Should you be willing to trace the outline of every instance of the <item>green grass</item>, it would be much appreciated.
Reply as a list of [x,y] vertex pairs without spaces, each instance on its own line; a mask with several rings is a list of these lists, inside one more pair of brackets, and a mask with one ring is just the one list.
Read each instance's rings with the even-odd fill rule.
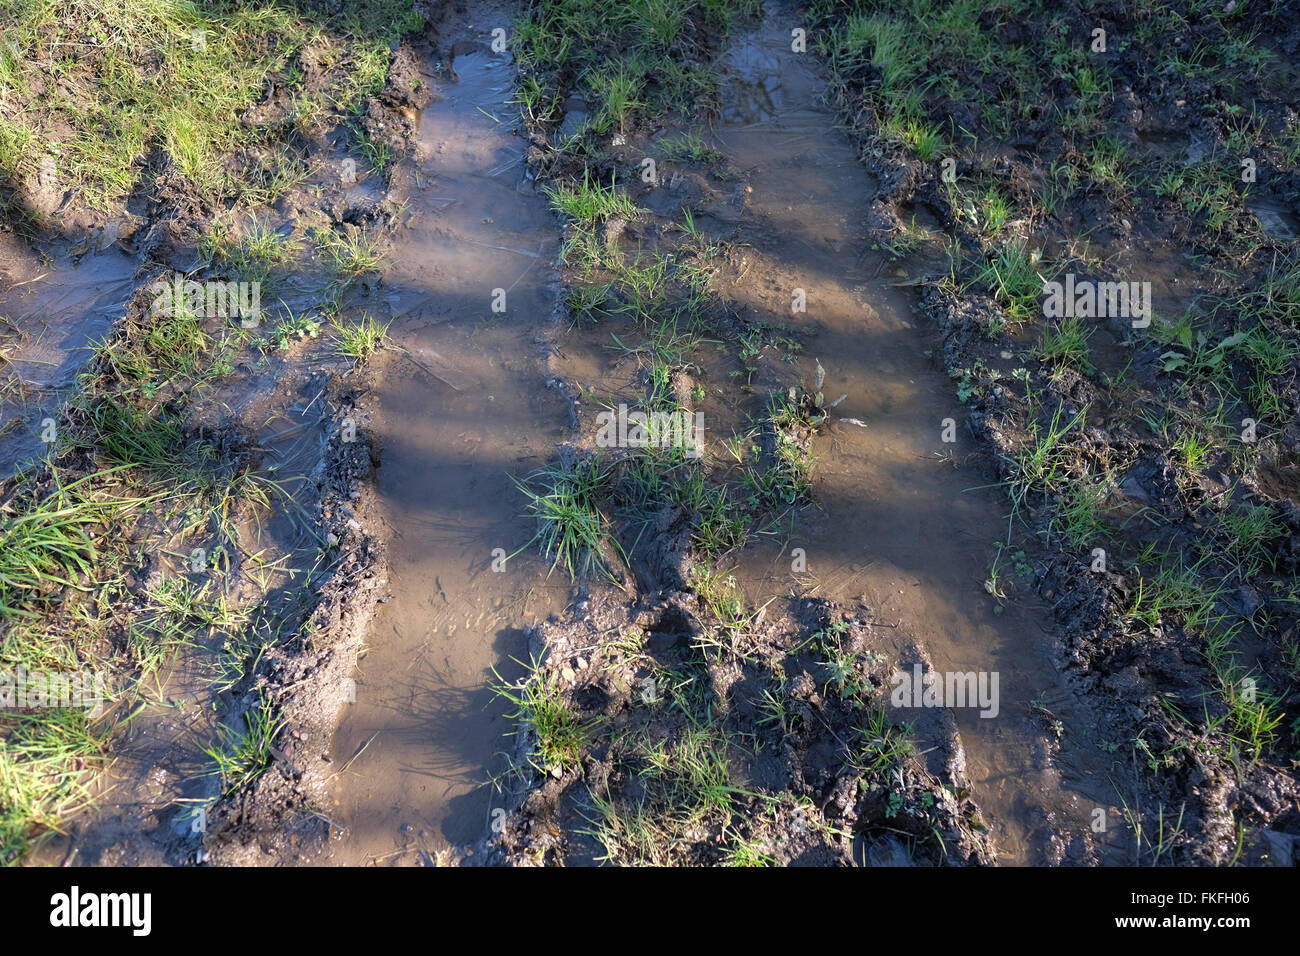
[[317,255],[323,260],[333,277],[335,287],[346,287],[367,273],[379,270],[384,261],[383,245],[378,237],[355,228],[347,231],[332,229],[317,229],[312,232],[313,241]]
[[698,131],[693,131],[659,140],[657,144],[667,160],[678,163],[694,163],[713,164],[722,162],[725,158],[723,153],[707,145]]
[[253,781],[271,765],[277,738],[284,725],[284,718],[264,695],[256,706],[242,716],[243,728],[219,725],[217,740],[204,746],[202,751],[214,762],[212,773],[220,776],[223,792],[227,794]]
[[618,191],[611,174],[610,185],[605,186],[591,178],[589,172],[584,171],[582,184],[563,184],[545,189],[554,207],[583,226],[591,226],[616,217],[631,219],[637,215],[638,210],[627,195]]
[[1103,136],[1089,143],[1086,159],[1086,168],[1093,181],[1100,185],[1122,190],[1128,185],[1125,173],[1128,162],[1126,151],[1123,143],[1113,137]]
[[264,347],[268,351],[272,348],[284,349],[295,342],[318,338],[324,324],[324,316],[301,313],[295,315],[288,313],[277,322]]
[[1227,510],[1219,515],[1219,528],[1227,539],[1227,552],[1236,560],[1243,578],[1252,577],[1266,568],[1271,572],[1276,570],[1276,557],[1270,546],[1285,534],[1285,524],[1272,507],[1262,504],[1255,504]]
[[1286,716],[1282,708],[1282,701],[1277,695],[1266,689],[1253,685],[1250,692],[1246,691],[1237,671],[1222,676],[1221,683],[1224,700],[1228,708],[1229,728],[1232,735],[1255,760],[1268,754],[1279,738],[1278,728]]
[[1083,320],[1075,317],[1067,317],[1045,326],[1042,330],[1038,352],[1043,361],[1058,367],[1070,367],[1089,375],[1093,369],[1088,341],[1094,330],[1085,325]]
[[1275,260],[1265,280],[1263,292],[1263,308],[1293,328],[1300,328],[1300,261],[1278,263]]
[[1156,560],[1155,570],[1149,575],[1139,574],[1128,613],[1128,619],[1151,629],[1166,623],[1177,623],[1191,630],[1203,628],[1219,619],[1214,606],[1226,587],[1222,582],[1209,582],[1201,576],[1206,558],[1189,565],[1178,555],[1165,555],[1156,559],[1152,548],[1142,555],[1144,564]]
[[896,725],[891,721],[887,710],[882,706],[873,706],[866,710],[862,724],[857,728],[853,762],[855,769],[869,779],[877,780],[893,767],[915,753],[915,746],[910,739],[912,730],[909,725]]
[[[741,635],[756,617],[747,610],[743,595],[739,590],[734,576],[721,568],[710,569],[702,561],[691,567],[690,583],[702,605],[710,611],[719,628],[723,640]],[[702,644],[715,644],[711,638],[698,638]]]
[[693,542],[704,555],[715,555],[731,549],[743,547],[748,537],[749,515],[731,497],[727,487],[709,484],[702,468],[695,468],[678,490],[679,500],[695,512]]
[[989,259],[976,277],[976,282],[986,287],[1005,311],[1012,325],[1022,323],[1041,311],[1039,304],[1044,282],[1025,242],[1017,240],[1004,244]]
[[1171,448],[1173,459],[1193,474],[1199,474],[1204,470],[1215,447],[1212,438],[1196,427],[1188,427],[1176,439]]
[[725,830],[732,821],[737,799],[748,794],[732,782],[727,740],[717,723],[707,721],[682,729],[669,738],[638,734],[619,742],[614,751],[620,769],[635,780],[642,796],[635,802],[622,793],[612,793],[606,785],[588,793],[593,814],[588,832],[604,849],[603,860],[624,865],[678,865],[692,862],[689,834],[707,827]]
[[990,235],[995,236],[1001,233],[1011,219],[1014,212],[1014,207],[1001,190],[995,187],[991,187],[984,192],[979,201],[979,222],[983,231]]
[[762,852],[762,847],[757,844],[738,840],[732,844],[727,857],[723,865],[730,867],[767,867],[776,865],[776,861],[770,856]]
[[1072,546],[1077,548],[1099,546],[1107,534],[1104,516],[1108,510],[1107,501],[1110,490],[1110,475],[1102,475],[1098,477],[1077,477],[1065,486],[1049,520],[1049,535],[1060,535]]
[[630,116],[646,107],[638,98],[642,91],[642,78],[635,69],[630,69],[626,61],[615,66],[591,71],[587,77],[587,93],[589,101],[600,104],[594,118],[589,120],[588,127],[596,133],[602,135],[616,129],[620,132],[625,132]]
[[560,119],[557,104],[577,93],[593,104],[586,128],[562,147],[567,150],[583,150],[591,138],[627,131],[647,119],[670,113],[690,114],[701,103],[710,102],[716,93],[716,82],[705,62],[711,52],[726,42],[732,22],[739,15],[753,15],[761,8],[757,0],[702,0],[698,4],[677,0],[645,0],[613,5],[596,0],[540,0],[512,27],[510,40],[519,70],[516,95],[528,113],[538,121],[550,124]]
[[[1155,832],[1144,822],[1140,808],[1130,808],[1126,799],[1120,794],[1124,816],[1134,834],[1134,865],[1156,865],[1178,844],[1183,833],[1185,804],[1180,805],[1176,820],[1172,818],[1172,809],[1167,820],[1163,803],[1159,805],[1155,821]],[[1144,859],[1143,846],[1150,859]]]
[[591,734],[591,728],[578,717],[561,692],[557,684],[547,679],[535,660],[527,675],[514,683],[505,682],[494,668],[493,694],[516,707],[507,718],[520,722],[534,735],[532,765],[545,774],[555,768],[564,771],[578,768]]
[[600,509],[599,500],[608,488],[610,475],[604,464],[596,457],[567,468],[546,469],[530,476],[525,483],[515,479],[515,484],[528,498],[527,514],[538,521],[537,534],[524,547],[538,542],[544,557],[552,561],[552,570],[560,566],[575,580],[579,574],[599,570],[613,578],[613,573],[605,556],[606,545],[618,548],[610,536],[609,522]]
[[100,546],[95,537],[105,535],[111,523],[124,517],[130,504],[123,499],[105,499],[92,492],[91,481],[98,476],[87,476],[65,484],[57,471],[51,471],[52,488],[38,497],[7,504],[0,515],[0,618],[7,621],[19,616],[34,616],[36,606],[62,599],[64,589],[87,591],[94,589],[89,581],[100,557]]
[[58,710],[9,717],[0,726],[0,865],[10,865],[22,861],[42,833],[56,830],[70,813],[90,803],[89,781],[102,755],[103,745],[87,715],[82,710]]
[[1075,457],[1067,440],[1069,433],[1084,421],[1087,408],[1080,409],[1068,421],[1064,421],[1064,406],[1058,405],[1050,421],[1045,426],[1036,418],[1028,424],[1029,435],[1023,446],[1008,459],[1012,471],[1006,483],[1016,511],[1020,511],[1030,493],[1049,494],[1060,490],[1071,478]]
[[[234,619],[222,596],[215,602],[209,602],[208,592],[213,589],[210,582],[200,586],[181,578],[161,580],[148,594],[149,606],[127,625],[127,644],[131,658],[137,665],[142,680],[157,674],[170,655],[182,646],[192,645],[197,626],[225,624]],[[213,605],[220,603],[222,610],[215,610]]]
[[[47,158],[54,161],[60,186],[80,188],[81,201],[104,211],[119,205],[144,177],[151,148],[158,148],[203,200],[255,206],[270,203],[306,171],[292,150],[286,151],[285,124],[245,124],[239,119],[277,84],[295,99],[296,115],[328,126],[361,109],[367,98],[382,89],[391,55],[390,43],[421,24],[408,0],[389,0],[347,7],[326,19],[297,13],[294,7],[271,2],[201,5],[173,0],[81,0],[72,6],[49,0],[20,0],[7,11],[4,83],[12,91],[0,107],[10,135],[0,137],[0,171],[29,179]],[[324,68],[321,84],[310,93],[300,87],[302,57],[309,56]],[[228,158],[260,146],[271,150],[267,161],[229,162]]]
[[199,240],[199,251],[209,264],[222,263],[228,265],[242,281],[267,283],[274,269],[287,263],[298,250],[298,242],[270,228],[269,222],[250,215],[247,228],[237,232],[226,220],[218,219],[214,221],[208,233]]
[[121,399],[107,396],[87,409],[95,450],[113,465],[134,468],[147,473],[149,478],[165,483],[171,493],[178,494],[190,490],[197,471],[195,458],[190,453],[183,429],[174,417],[161,415],[157,417],[147,415],[137,407]]
[[361,364],[384,347],[390,323],[381,323],[364,313],[360,320],[354,324],[350,324],[335,320],[333,324],[338,336],[337,350],[340,354],[351,359],[357,364]]
[[905,121],[899,134],[901,139],[913,149],[919,159],[924,162],[932,162],[940,158],[948,149],[948,145],[942,133],[938,128],[916,119],[910,118]]
[[881,71],[880,88],[883,95],[889,96],[896,93],[920,75],[924,66],[925,56],[919,37],[908,29],[907,23],[880,15],[854,14],[846,20],[832,50],[832,65],[838,69],[853,69],[869,65]]
[[567,292],[566,303],[576,320],[596,321],[608,314],[607,306],[610,302],[614,283],[607,281],[575,284]]
[[800,403],[784,392],[770,394],[767,399],[766,420],[762,425],[769,444],[766,457],[768,466],[760,471],[750,467],[746,472],[745,479],[751,491],[750,505],[760,504],[779,508],[791,506],[810,497],[812,492],[811,455],[796,437],[796,430],[814,428],[814,423]]
[[87,384],[113,390],[122,395],[133,393],[146,399],[153,399],[162,392],[189,391],[212,380],[239,338],[242,330],[224,329],[216,339],[204,331],[202,318],[183,305],[167,314],[136,316],[130,312],[108,340],[98,345],[91,363],[94,373]]
[[275,503],[288,501],[282,481],[223,458],[221,450],[206,439],[188,437],[175,417],[163,414],[151,417],[135,407],[110,397],[102,397],[88,412],[92,440],[88,446],[116,469],[133,506],[160,501],[176,510],[183,504],[191,516],[176,531],[184,535],[206,527],[230,540],[237,536],[231,524],[233,512],[242,504],[268,509]]

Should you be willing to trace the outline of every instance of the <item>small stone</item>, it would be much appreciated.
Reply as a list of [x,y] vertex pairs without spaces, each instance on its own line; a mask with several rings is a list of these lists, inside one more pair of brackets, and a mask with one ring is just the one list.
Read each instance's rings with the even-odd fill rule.
[[575,679],[575,672],[570,668],[566,666],[561,670],[561,675],[564,680],[571,682]]

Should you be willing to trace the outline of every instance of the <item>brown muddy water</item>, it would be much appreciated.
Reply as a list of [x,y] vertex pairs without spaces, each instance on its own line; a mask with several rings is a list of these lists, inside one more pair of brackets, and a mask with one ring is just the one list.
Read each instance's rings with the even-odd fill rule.
[[[1007,499],[973,458],[975,445],[949,381],[925,354],[926,344],[895,278],[863,237],[876,186],[817,94],[825,87],[809,56],[790,52],[792,19],[770,7],[764,27],[740,39],[725,59],[717,143],[751,188],[742,204],[713,213],[746,246],[746,261],[723,284],[734,302],[752,317],[791,324],[809,334],[798,366],[810,384],[814,357],[827,369],[823,389],[828,401],[845,395],[812,447],[815,509],[805,509],[784,546],[746,555],[736,575],[756,605],[779,593],[808,593],[870,608],[883,642],[913,640],[926,648],[936,671],[999,675],[998,716],[982,717],[977,707],[954,708],[974,798],[982,807],[1003,864],[1045,862],[1051,827],[1087,834],[1093,808],[1116,804],[1094,745],[1066,687],[1047,656],[1052,640],[1050,612],[1021,579],[1002,610],[985,588],[998,542],[1007,539]],[[1066,760],[1052,756],[1045,732],[1031,721],[1033,699],[1066,724],[1072,737]],[[792,573],[791,547],[806,551],[807,572]],[[791,314],[794,289],[805,290],[807,314]],[[941,440],[945,418],[956,425],[955,444]],[[1003,558],[1001,577],[1015,577],[1009,558]],[[910,711],[898,708],[894,718],[907,721]]]
[[454,49],[456,81],[430,76],[441,97],[420,118],[417,160],[395,173],[395,195],[409,203],[407,227],[397,238],[384,284],[393,321],[389,340],[402,349],[382,371],[376,427],[382,454],[377,483],[391,568],[391,599],[379,611],[355,677],[355,697],[342,716],[334,744],[335,763],[351,762],[332,787],[338,805],[330,818],[346,829],[334,850],[338,863],[426,863],[439,849],[476,840],[486,831],[492,807],[489,777],[505,768],[497,753],[511,749],[507,708],[491,693],[492,667],[511,680],[521,672],[511,658],[527,659],[522,629],[564,605],[568,578],[551,576],[533,547],[501,564],[533,536],[535,525],[520,516],[526,503],[508,476],[534,472],[553,454],[568,422],[567,404],[546,385],[539,354],[539,330],[553,322],[558,236],[548,202],[525,177],[524,144],[510,125],[513,68],[508,58],[473,46]]
[[136,262],[115,247],[115,230],[107,229],[78,242],[58,241],[42,256],[12,236],[4,237],[0,250],[0,362],[6,375],[0,398],[0,476],[9,476],[25,462],[42,457],[52,434],[47,427],[56,420],[59,406],[74,385],[77,371],[89,360],[91,346],[121,313],[133,291]]

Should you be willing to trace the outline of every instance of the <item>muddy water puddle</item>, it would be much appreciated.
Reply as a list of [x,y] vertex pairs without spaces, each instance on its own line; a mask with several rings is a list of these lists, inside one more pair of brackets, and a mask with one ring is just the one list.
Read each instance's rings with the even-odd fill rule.
[[11,475],[23,462],[42,457],[49,434],[45,427],[56,419],[59,406],[75,385],[76,373],[90,357],[90,350],[123,309],[134,288],[135,261],[110,242],[96,243],[93,236],[78,243],[57,241],[43,257],[10,236],[0,250],[5,260],[0,277],[0,354],[5,376],[0,398],[0,475]]
[[[1051,828],[1086,833],[1093,807],[1114,804],[1091,741],[1074,739],[1058,759],[1050,750],[1048,733],[1031,722],[1047,713],[1075,735],[1090,730],[1048,657],[1052,639],[1049,610],[1015,574],[1010,556],[1003,556],[999,581],[1011,581],[1008,601],[997,600],[986,588],[998,542],[1007,538],[1006,498],[968,458],[976,450],[948,381],[924,355],[925,343],[902,293],[880,278],[880,261],[863,236],[875,185],[815,95],[824,85],[801,55],[790,52],[788,24],[771,8],[764,28],[742,39],[725,60],[722,122],[714,129],[718,144],[751,188],[740,209],[723,212],[748,246],[746,267],[723,283],[735,304],[753,317],[795,325],[809,333],[799,367],[811,383],[813,358],[827,369],[823,389],[828,399],[846,395],[812,448],[815,509],[804,510],[783,548],[749,548],[736,575],[755,603],[792,590],[870,608],[884,641],[914,640],[926,649],[937,671],[999,675],[998,715],[983,718],[977,707],[953,709],[966,755],[966,771],[1004,863],[1044,862]],[[807,572],[792,573],[790,547],[806,551]],[[791,315],[795,288],[805,291],[807,315]],[[957,425],[956,443],[943,443],[941,433],[947,417]],[[895,719],[908,720],[908,710],[897,709]]]
[[390,563],[391,598],[379,611],[355,677],[355,700],[344,713],[333,744],[336,763],[350,763],[332,787],[338,805],[330,817],[347,830],[334,849],[338,862],[354,864],[427,863],[441,848],[471,842],[487,831],[493,792],[483,784],[504,766],[494,755],[511,748],[513,724],[489,687],[493,668],[512,680],[527,652],[522,629],[564,605],[570,589],[559,572],[550,577],[534,547],[504,562],[532,537],[536,526],[520,516],[526,503],[509,476],[535,472],[553,453],[568,424],[567,404],[545,384],[536,337],[550,323],[556,300],[554,266],[559,241],[548,203],[525,178],[522,140],[491,116],[507,116],[514,69],[508,59],[479,50],[455,51],[456,82],[432,76],[441,98],[424,112],[419,125],[418,160],[396,173],[396,193],[410,203],[407,228],[397,237],[382,288],[393,322],[389,340],[402,349],[382,371],[376,427],[382,454],[377,484]]
[[1265,199],[1251,198],[1246,201],[1247,207],[1257,218],[1264,233],[1272,238],[1283,241],[1295,240],[1300,234],[1300,209],[1269,201]]

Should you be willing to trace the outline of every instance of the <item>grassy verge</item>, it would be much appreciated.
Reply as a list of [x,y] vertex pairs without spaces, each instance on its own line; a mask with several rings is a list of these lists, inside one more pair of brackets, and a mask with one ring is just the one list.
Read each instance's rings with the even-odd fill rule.
[[[0,186],[57,186],[59,192],[76,188],[80,205],[109,212],[150,178],[159,178],[163,164],[202,202],[267,206],[309,174],[308,142],[343,122],[356,121],[386,81],[393,43],[420,24],[409,3],[397,0],[346,6],[330,14],[314,3],[191,3],[169,0],[81,0],[72,6],[50,0],[17,0],[6,8],[6,48],[0,63]],[[278,91],[274,101],[266,103],[268,88]]]

